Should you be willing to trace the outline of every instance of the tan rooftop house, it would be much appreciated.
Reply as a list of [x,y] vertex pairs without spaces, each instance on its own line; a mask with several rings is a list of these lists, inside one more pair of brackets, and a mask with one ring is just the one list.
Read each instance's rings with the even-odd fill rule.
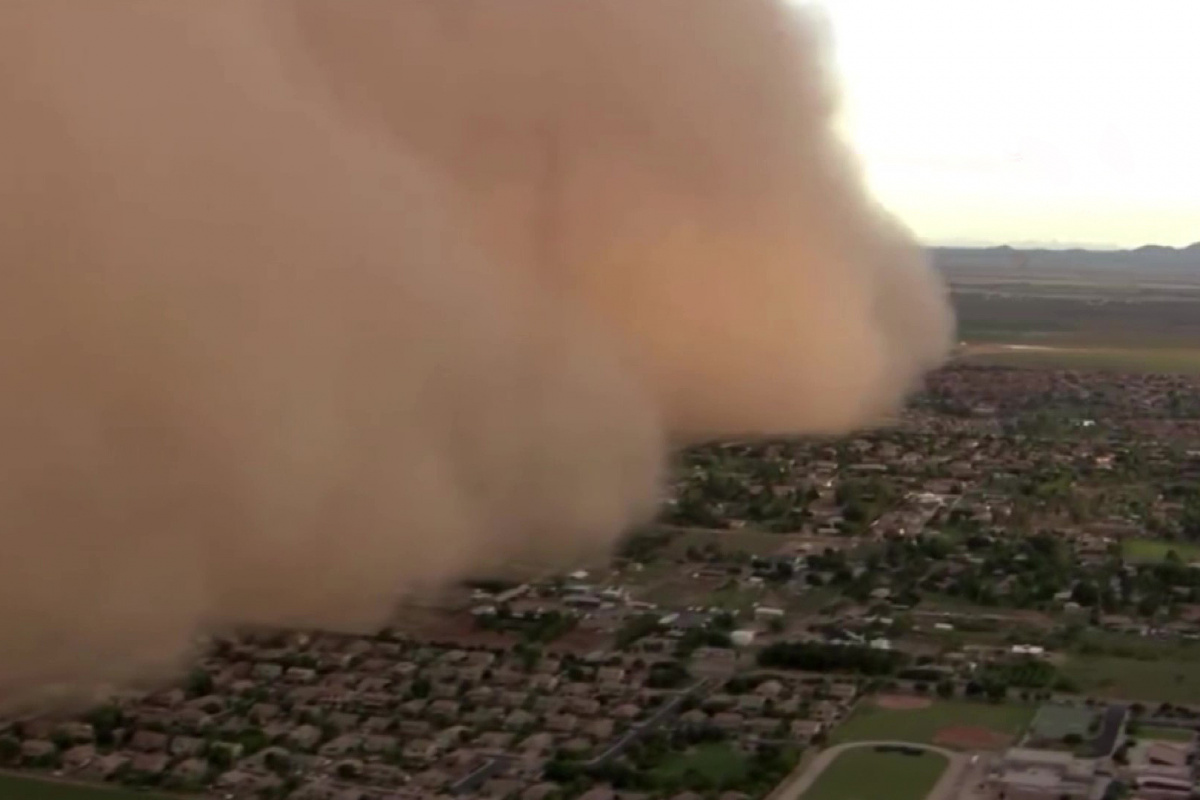
[[555,740],[552,734],[545,732],[539,732],[530,735],[521,742],[519,747],[524,752],[538,754],[549,752],[553,746]]
[[514,734],[509,732],[490,731],[481,734],[474,743],[477,747],[485,749],[503,751],[510,747],[515,738]]
[[735,732],[741,730],[744,725],[745,720],[741,714],[734,712],[721,712],[713,716],[712,721],[716,727],[728,732]]
[[739,696],[737,703],[737,707],[741,710],[751,712],[757,712],[762,710],[765,706],[766,702],[766,698],[762,696],[753,694]]
[[130,742],[130,746],[133,750],[150,753],[164,751],[167,747],[169,738],[166,734],[154,731],[144,730],[140,730],[135,733]]
[[533,689],[541,691],[552,692],[556,690],[562,681],[557,675],[539,674],[534,676],[530,679],[529,684]]
[[287,740],[293,745],[302,750],[307,750],[316,746],[320,741],[322,737],[322,733],[320,729],[311,725],[302,725],[291,731],[287,736]]
[[609,718],[598,718],[586,722],[581,732],[603,742],[614,734],[615,722]]
[[89,764],[96,756],[95,746],[91,744],[82,744],[71,748],[62,754],[62,764],[64,768],[71,771],[75,771],[81,769]]
[[[540,714],[547,714],[559,712],[568,707],[568,698],[564,698],[556,695],[544,695],[536,698],[533,702],[532,707],[534,711]],[[579,702],[580,698],[569,698],[575,702]]]
[[444,699],[434,701],[429,705],[428,710],[429,714],[433,717],[445,720],[451,719],[457,716],[460,708],[460,704],[454,700]]
[[501,692],[499,698],[499,704],[508,708],[518,708],[524,705],[529,697],[528,693],[523,691],[512,691],[511,690]]
[[280,708],[274,704],[264,703],[257,703],[251,707],[248,716],[255,723],[262,724],[267,722],[278,716],[280,712]]
[[838,700],[845,701],[853,700],[858,694],[855,684],[841,683],[831,685],[828,691],[830,696]]
[[398,732],[408,738],[428,736],[432,732],[433,728],[430,722],[423,720],[412,720],[404,719],[397,722],[397,728]]
[[614,716],[620,719],[631,720],[636,719],[641,713],[641,708],[634,704],[627,703],[616,707],[612,712]]
[[199,755],[203,750],[205,746],[205,740],[197,737],[183,736],[176,736],[171,740],[169,750],[172,755],[177,756],[192,756]]
[[413,765],[426,765],[435,761],[440,752],[440,748],[434,741],[427,739],[416,739],[406,744],[402,752],[403,759]]
[[321,746],[319,753],[323,756],[328,757],[338,757],[343,756],[353,751],[361,745],[362,737],[356,734],[342,734]]
[[534,717],[531,713],[518,709],[511,712],[504,720],[504,728],[511,730],[517,730],[532,725],[535,721]]
[[97,757],[83,770],[83,774],[102,780],[108,780],[116,773],[127,766],[130,762],[129,756],[121,753],[115,753]]
[[95,737],[93,726],[83,722],[68,722],[58,726],[57,733],[73,743],[80,744],[93,742]]
[[544,800],[555,797],[559,792],[561,787],[554,783],[547,783],[543,782],[529,787],[521,793],[520,800]]
[[567,733],[575,730],[578,724],[578,718],[571,714],[553,714],[546,718],[545,725],[549,730],[561,733]]
[[387,753],[398,748],[399,741],[395,736],[381,735],[367,735],[363,741],[363,749],[366,753],[373,754],[378,754]]
[[160,775],[165,771],[171,759],[166,753],[139,753],[134,756],[129,767],[135,772],[144,775]]
[[597,681],[602,684],[606,684],[610,685],[623,683],[626,679],[626,671],[618,667],[602,667],[597,670]]
[[823,724],[815,720],[794,720],[790,726],[790,733],[796,738],[806,742],[811,740],[819,734],[823,728]]
[[170,773],[173,780],[178,783],[185,784],[198,783],[206,777],[208,772],[208,762],[201,758],[188,758],[175,766]]

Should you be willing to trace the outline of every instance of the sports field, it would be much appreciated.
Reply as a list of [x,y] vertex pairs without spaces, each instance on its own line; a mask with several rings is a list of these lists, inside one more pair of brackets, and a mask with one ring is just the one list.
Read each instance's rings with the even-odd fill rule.
[[832,730],[831,739],[834,743],[854,741],[905,741],[919,743],[933,743],[950,748],[973,749],[1001,748],[1015,741],[1028,725],[1034,714],[1034,707],[1020,705],[975,703],[956,701],[935,701],[922,708],[886,708],[869,699],[863,701],[847,721]]
[[868,747],[849,750],[839,756],[819,775],[814,783],[802,796],[802,800],[900,800],[923,800],[929,794],[948,765],[948,761],[944,756],[934,753],[911,755],[878,752]]
[[1081,741],[1090,737],[1093,732],[1093,723],[1099,718],[1099,713],[1096,709],[1084,706],[1072,706],[1052,704],[1046,704],[1039,709],[1030,727],[1030,735],[1035,741],[1052,742],[1060,742],[1067,736],[1078,736]]
[[1125,559],[1132,562],[1152,563],[1164,561],[1172,550],[1183,562],[1200,561],[1200,545],[1188,542],[1179,542],[1163,540],[1134,538],[1122,540],[1122,554]]
[[9,774],[0,774],[0,798],[7,800],[163,800],[164,795],[157,795],[115,787],[91,786],[22,777]]

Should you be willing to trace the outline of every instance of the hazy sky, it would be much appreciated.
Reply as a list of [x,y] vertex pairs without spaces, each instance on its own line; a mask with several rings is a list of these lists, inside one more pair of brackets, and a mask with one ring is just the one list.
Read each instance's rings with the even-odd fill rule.
[[1148,242],[1181,245],[1200,240],[1200,51],[1200,0],[813,0],[830,18],[846,103],[845,125],[880,199],[929,241],[1027,241],[1135,245]]

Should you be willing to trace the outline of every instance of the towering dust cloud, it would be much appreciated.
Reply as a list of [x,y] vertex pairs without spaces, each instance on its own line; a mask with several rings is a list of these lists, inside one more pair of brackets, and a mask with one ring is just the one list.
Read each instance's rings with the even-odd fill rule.
[[599,549],[652,511],[666,442],[727,434],[834,432],[878,419],[944,354],[952,325],[942,290],[909,237],[871,203],[830,127],[834,106],[814,28],[794,11],[769,0],[405,0],[209,0],[184,4],[123,0],[11,0],[0,6],[0,419],[5,448],[0,460],[0,693],[8,699],[55,687],[118,682],[174,667],[196,632],[241,622],[357,627],[379,624],[398,595],[527,551],[559,558]]

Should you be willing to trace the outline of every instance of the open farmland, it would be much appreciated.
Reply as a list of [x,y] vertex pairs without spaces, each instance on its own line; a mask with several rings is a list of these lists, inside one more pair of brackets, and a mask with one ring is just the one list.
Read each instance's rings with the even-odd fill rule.
[[966,363],[986,364],[1000,366],[1035,368],[1080,369],[1127,372],[1178,373],[1186,374],[1200,373],[1200,348],[1160,347],[1113,347],[1078,345],[1008,343],[1004,344],[967,344],[960,349],[958,359]]

